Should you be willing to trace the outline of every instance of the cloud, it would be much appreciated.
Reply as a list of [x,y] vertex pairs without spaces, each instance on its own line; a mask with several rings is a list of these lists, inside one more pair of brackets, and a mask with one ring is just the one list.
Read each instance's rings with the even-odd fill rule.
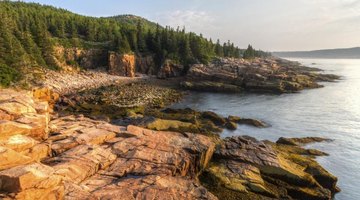
[[159,13],[156,14],[156,21],[163,25],[167,25],[173,27],[185,27],[189,30],[195,31],[208,30],[215,27],[213,23],[214,23],[214,19],[209,13],[204,11],[190,10],[177,10],[175,11],[171,11]]

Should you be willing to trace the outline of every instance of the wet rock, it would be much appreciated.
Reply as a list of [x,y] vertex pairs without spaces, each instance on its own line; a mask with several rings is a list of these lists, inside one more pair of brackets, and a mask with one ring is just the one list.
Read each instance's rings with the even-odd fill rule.
[[204,118],[209,119],[217,125],[220,125],[221,126],[225,124],[226,122],[226,120],[222,117],[215,113],[210,111],[206,111],[204,112],[200,115]]
[[290,199],[294,198],[309,199],[330,199],[339,190],[336,186],[337,179],[332,175],[321,167],[313,158],[309,157],[306,150],[299,147],[273,143],[268,141],[262,142],[247,136],[240,136],[225,139],[219,149],[215,152],[213,161],[208,168],[200,178],[205,185],[210,191],[214,191],[218,198],[221,199],[241,198],[263,198]]
[[228,121],[225,126],[226,126],[227,129],[232,130],[236,130],[237,128],[237,124],[231,121]]
[[269,126],[263,122],[259,120],[253,119],[243,118],[239,120],[238,119],[237,123],[242,124],[244,124],[260,128],[262,128]]
[[278,139],[276,143],[281,144],[292,145],[296,146],[297,145],[303,145],[311,143],[319,142],[323,142],[325,141],[329,142],[333,140],[325,138],[317,137],[313,137],[295,138],[286,138],[282,137]]

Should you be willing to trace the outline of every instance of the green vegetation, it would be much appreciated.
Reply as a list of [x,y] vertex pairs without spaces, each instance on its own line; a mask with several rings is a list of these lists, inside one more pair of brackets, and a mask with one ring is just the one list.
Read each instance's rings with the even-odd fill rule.
[[267,57],[271,55],[270,53],[259,50],[255,50],[251,45],[248,45],[248,48],[244,51],[243,56],[243,58],[248,59],[252,59],[258,57]]
[[50,69],[59,69],[58,63],[55,58],[54,47],[60,45],[67,48],[71,47],[88,48],[98,48],[121,53],[134,53],[140,55],[152,55],[158,67],[167,59],[171,59],[176,62],[187,66],[194,63],[208,63],[213,57],[220,56],[241,58],[241,50],[229,41],[221,45],[219,40],[214,44],[212,40],[191,32],[186,32],[185,29],[164,27],[142,18],[130,15],[123,15],[112,17],[104,17],[98,18],[78,15],[65,10],[33,3],[29,3],[8,1],[0,1],[0,63],[4,64],[21,72],[24,67],[46,67]]
[[5,86],[5,87],[9,86],[12,82],[16,82],[21,76],[19,72],[15,69],[3,64],[0,64],[0,86]]

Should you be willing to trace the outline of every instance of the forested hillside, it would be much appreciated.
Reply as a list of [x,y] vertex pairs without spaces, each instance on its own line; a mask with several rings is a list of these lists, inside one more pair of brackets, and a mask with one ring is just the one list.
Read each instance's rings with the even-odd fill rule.
[[227,57],[239,57],[242,55],[241,50],[229,41],[221,45],[219,40],[215,43],[210,39],[204,38],[203,36],[177,28],[163,27],[150,22],[142,18],[129,15],[118,16],[106,18],[97,18],[78,15],[65,10],[33,3],[29,3],[5,1],[0,1],[0,61],[1,85],[8,85],[11,81],[15,81],[21,77],[20,71],[25,68],[29,68],[38,66],[53,69],[59,69],[58,65],[54,60],[53,51],[54,45],[60,45],[66,47],[100,48],[121,53],[125,53],[146,54],[153,55],[155,62],[159,65],[166,59],[170,59],[181,64],[186,65],[193,63],[207,63],[212,58],[216,56]]

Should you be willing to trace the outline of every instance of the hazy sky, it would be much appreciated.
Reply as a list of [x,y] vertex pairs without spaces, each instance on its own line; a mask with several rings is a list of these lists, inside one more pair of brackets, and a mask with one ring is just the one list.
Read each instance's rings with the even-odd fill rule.
[[38,0],[37,2],[63,8],[81,14],[92,16],[108,16],[122,14],[133,14],[141,16],[158,23],[175,27],[185,25],[187,29],[214,39],[220,38],[223,42],[229,39],[241,47],[245,47],[250,43],[256,48],[272,51],[279,50],[305,50],[360,46],[360,0],[126,0]]

